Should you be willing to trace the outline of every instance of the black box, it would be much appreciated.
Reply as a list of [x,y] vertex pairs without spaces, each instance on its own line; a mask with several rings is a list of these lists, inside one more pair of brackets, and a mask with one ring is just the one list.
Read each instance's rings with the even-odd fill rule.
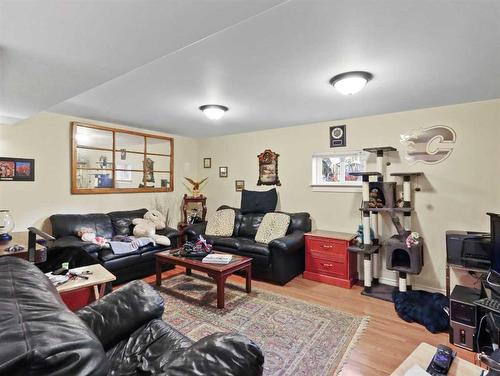
[[476,348],[476,339],[478,320],[478,310],[474,302],[480,298],[480,290],[463,286],[456,285],[450,296],[450,329],[449,333],[450,343],[474,352]]

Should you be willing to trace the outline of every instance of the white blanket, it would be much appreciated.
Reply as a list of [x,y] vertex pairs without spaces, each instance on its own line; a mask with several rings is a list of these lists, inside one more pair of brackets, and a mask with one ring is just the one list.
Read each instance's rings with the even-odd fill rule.
[[126,242],[110,241],[109,243],[114,254],[125,254],[133,252],[137,250],[142,247],[151,243],[155,244],[155,242],[152,238],[146,237],[135,238],[132,242]]

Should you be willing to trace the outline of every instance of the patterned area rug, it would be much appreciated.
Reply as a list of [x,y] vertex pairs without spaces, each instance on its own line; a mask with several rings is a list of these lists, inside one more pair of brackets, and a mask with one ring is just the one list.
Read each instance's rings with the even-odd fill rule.
[[264,375],[308,375],[338,375],[350,351],[355,345],[368,321],[368,317],[358,317],[343,312],[253,288],[251,294],[246,293],[243,286],[227,283],[225,291],[225,308],[221,310],[216,308],[216,288],[213,279],[197,274],[191,276],[179,275],[163,281],[160,291],[165,300],[165,312],[163,319],[185,335],[195,340],[216,332],[237,331],[243,333],[256,342],[265,354]]

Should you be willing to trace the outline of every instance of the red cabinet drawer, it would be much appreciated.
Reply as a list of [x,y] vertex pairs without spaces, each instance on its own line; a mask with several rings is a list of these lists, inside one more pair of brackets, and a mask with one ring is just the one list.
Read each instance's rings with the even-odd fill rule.
[[347,268],[345,263],[341,263],[326,259],[313,257],[310,253],[306,258],[306,270],[313,272],[339,277],[346,277],[347,273]]
[[345,254],[347,246],[347,242],[330,240],[331,239],[315,238],[308,238],[308,249],[319,252],[331,253],[340,254]]
[[309,250],[308,249],[308,253],[311,257],[315,258],[319,258],[334,262],[341,263],[345,263],[347,255],[344,251],[344,253],[330,253],[321,251]]

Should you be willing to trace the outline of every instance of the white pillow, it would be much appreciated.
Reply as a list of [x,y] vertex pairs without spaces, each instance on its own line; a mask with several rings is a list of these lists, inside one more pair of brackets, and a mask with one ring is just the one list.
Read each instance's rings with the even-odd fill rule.
[[290,216],[286,214],[282,213],[266,213],[257,231],[255,238],[256,242],[268,244],[271,241],[285,236],[289,226],[290,222]]
[[205,232],[206,235],[231,237],[233,233],[235,218],[235,211],[232,209],[223,209],[215,212],[208,220]]

